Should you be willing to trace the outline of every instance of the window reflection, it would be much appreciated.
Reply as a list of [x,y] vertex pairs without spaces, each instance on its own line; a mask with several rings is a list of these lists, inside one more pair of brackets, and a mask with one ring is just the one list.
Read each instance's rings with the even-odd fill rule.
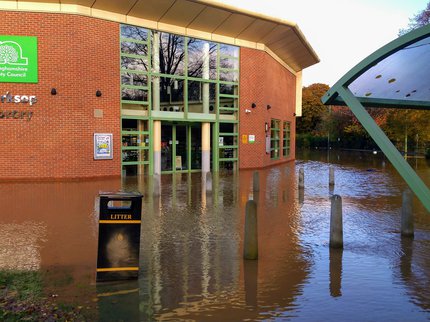
[[[209,83],[194,81],[188,81],[188,108],[189,112],[198,113],[204,113],[204,109],[203,107],[206,103],[210,114],[215,111],[216,95],[216,83]],[[207,86],[207,93],[208,97],[204,97],[205,93],[204,87]]]
[[203,71],[204,67],[205,51],[205,44],[208,44],[209,56],[208,66],[209,70],[209,79],[216,80],[216,51],[217,47],[215,43],[213,43],[197,39],[190,38],[188,41],[188,76],[198,78],[204,78]]
[[148,82],[148,76],[145,74],[126,72],[122,72],[121,75],[121,83],[124,85],[143,86],[147,86]]
[[148,99],[148,91],[146,90],[140,89],[122,88],[122,100],[139,101],[147,101]]
[[127,25],[121,25],[121,37],[124,38],[134,39],[134,40],[146,42],[148,38],[148,30],[143,28]]
[[138,58],[123,57],[125,56],[121,57],[121,68],[123,69],[141,71],[147,71],[148,69],[148,62],[146,57]]
[[162,111],[172,111],[176,112],[183,111],[184,101],[184,81],[179,79],[170,78],[164,77],[160,77],[160,107]]
[[166,33],[160,32],[158,33],[160,49],[159,50],[160,67],[159,71],[163,74],[174,75],[184,75],[184,59],[185,55],[184,48],[184,37],[182,36]]
[[237,95],[237,91],[238,87],[237,85],[225,84],[220,84],[220,94],[233,95]]
[[220,59],[220,68],[227,69],[235,69],[235,70],[239,69],[239,60],[237,59],[224,57]]
[[239,56],[239,47],[234,46],[230,45],[222,44],[220,46],[220,55],[223,56],[228,56],[238,58]]
[[122,53],[135,55],[146,56],[148,53],[148,48],[147,44],[138,43],[132,42],[123,42],[125,41],[121,42],[121,51]]

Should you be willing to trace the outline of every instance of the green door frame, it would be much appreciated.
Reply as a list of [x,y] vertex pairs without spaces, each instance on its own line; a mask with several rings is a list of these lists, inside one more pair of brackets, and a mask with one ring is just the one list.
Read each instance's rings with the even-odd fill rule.
[[[192,142],[191,138],[193,123],[183,122],[172,122],[162,121],[162,127],[167,125],[172,126],[172,170],[162,171],[160,172],[163,174],[180,173],[201,172],[201,169],[192,169],[191,166],[192,165],[191,158],[191,146]],[[177,170],[176,167],[177,145],[176,142],[177,136],[177,132],[176,130],[177,126],[186,126],[187,143],[186,141],[187,151],[187,170]]]

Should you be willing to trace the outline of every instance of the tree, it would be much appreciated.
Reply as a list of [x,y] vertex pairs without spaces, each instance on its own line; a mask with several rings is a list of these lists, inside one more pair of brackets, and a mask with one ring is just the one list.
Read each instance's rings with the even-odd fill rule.
[[417,29],[426,25],[430,23],[430,2],[429,2],[424,10],[421,11],[408,20],[410,21],[409,22],[408,27],[400,29],[398,35],[400,36],[405,34],[415,29]]
[[305,134],[322,135],[320,126],[323,118],[323,114],[328,113],[328,107],[321,102],[321,98],[329,88],[329,86],[325,84],[317,83],[303,88],[302,97],[302,117],[297,119],[297,124],[296,129],[298,134]]

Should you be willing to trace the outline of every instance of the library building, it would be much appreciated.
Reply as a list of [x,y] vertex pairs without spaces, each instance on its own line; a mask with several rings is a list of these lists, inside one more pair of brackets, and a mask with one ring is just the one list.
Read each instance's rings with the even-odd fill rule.
[[213,0],[30,0],[0,1],[0,121],[1,155],[0,180],[40,180],[146,175],[182,172],[237,171],[241,169],[260,169],[295,159],[295,118],[301,116],[302,70],[319,62],[319,58],[295,23],[240,9]]

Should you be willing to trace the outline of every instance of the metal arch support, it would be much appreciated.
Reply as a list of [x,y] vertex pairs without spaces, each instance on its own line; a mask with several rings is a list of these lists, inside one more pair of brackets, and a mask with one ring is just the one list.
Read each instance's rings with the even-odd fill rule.
[[427,210],[430,213],[430,190],[407,162],[396,148],[368,113],[360,102],[351,92],[346,86],[338,86],[337,91],[338,95],[342,97],[342,98],[369,134],[399,173]]

